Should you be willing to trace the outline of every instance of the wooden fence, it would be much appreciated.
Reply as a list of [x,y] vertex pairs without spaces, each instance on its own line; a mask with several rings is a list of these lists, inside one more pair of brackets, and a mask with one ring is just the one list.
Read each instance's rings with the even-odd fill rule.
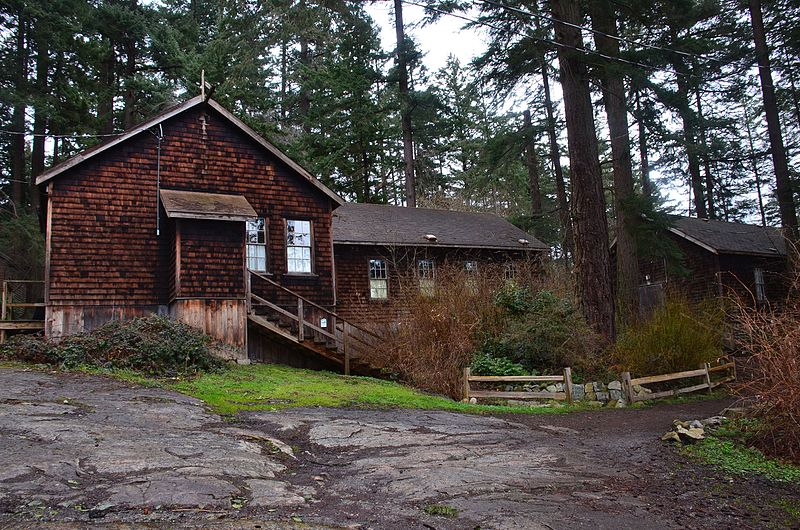
[[2,284],[2,291],[0,295],[0,343],[5,342],[8,331],[18,331],[22,330],[35,331],[44,329],[44,320],[23,319],[28,315],[22,314],[23,318],[18,318],[15,314],[15,309],[22,309],[26,311],[37,308],[44,307],[44,303],[39,301],[33,302],[28,301],[30,297],[27,292],[17,293],[18,289],[26,289],[31,286],[43,285],[44,281],[36,280],[4,280]]
[[[736,379],[735,363],[727,359],[722,359],[714,366],[706,362],[700,369],[631,379],[630,372],[622,373],[623,388],[627,402],[630,403],[673,396],[703,390],[711,391],[716,387],[722,384]],[[694,378],[702,378],[702,383],[689,386],[641,395],[637,395],[633,386]],[[724,372],[724,376],[717,380],[712,380],[712,374]]]
[[[564,368],[563,375],[539,376],[477,376],[471,375],[470,368],[464,368],[464,399],[477,398],[520,399],[541,399],[566,400],[569,404],[573,403],[571,368]],[[473,390],[470,385],[474,382],[497,383],[544,382],[555,384],[562,383],[564,387],[564,392],[523,392],[501,391]]]

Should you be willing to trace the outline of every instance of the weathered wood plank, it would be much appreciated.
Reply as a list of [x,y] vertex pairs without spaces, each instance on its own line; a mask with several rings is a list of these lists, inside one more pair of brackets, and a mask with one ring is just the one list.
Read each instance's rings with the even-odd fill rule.
[[557,376],[470,376],[470,381],[473,382],[564,382],[564,375],[559,375]]
[[512,392],[490,391],[486,391],[470,390],[470,397],[483,398],[514,399],[541,399],[566,400],[566,392],[557,392],[553,393],[547,392]]
[[652,383],[669,381],[683,378],[704,376],[706,372],[705,368],[701,369],[659,375],[637,378],[631,380],[632,385],[640,385]]
[[39,330],[44,329],[44,321],[0,321],[0,330]]

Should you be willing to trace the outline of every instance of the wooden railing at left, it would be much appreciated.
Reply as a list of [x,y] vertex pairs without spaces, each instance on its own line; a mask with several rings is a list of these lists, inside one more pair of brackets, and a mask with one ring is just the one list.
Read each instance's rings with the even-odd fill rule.
[[27,286],[35,284],[43,284],[44,282],[40,280],[4,280],[2,286],[2,290],[0,306],[0,343],[5,342],[7,335],[7,331],[18,330],[39,330],[44,328],[44,320],[25,319],[14,319],[14,308],[37,308],[46,306],[43,302],[27,302],[29,301],[16,302],[15,299],[13,286],[18,285]]

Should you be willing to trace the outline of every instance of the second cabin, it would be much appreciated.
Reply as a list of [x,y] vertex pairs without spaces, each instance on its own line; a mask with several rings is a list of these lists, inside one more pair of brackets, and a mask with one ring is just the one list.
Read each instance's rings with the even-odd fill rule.
[[415,259],[403,265],[425,280],[435,281],[436,268],[445,263],[462,263],[468,268],[482,263],[539,260],[548,250],[544,244],[495,215],[349,204],[215,101],[197,97],[179,105],[42,173],[36,181],[46,192],[45,335],[54,338],[93,329],[110,320],[131,318],[151,313],[169,314],[229,344],[236,360],[278,361],[296,365],[337,367],[367,372],[372,368],[364,355],[380,341],[373,324],[392,322],[403,304],[391,287],[391,278],[399,272],[389,258],[394,249],[414,250]]

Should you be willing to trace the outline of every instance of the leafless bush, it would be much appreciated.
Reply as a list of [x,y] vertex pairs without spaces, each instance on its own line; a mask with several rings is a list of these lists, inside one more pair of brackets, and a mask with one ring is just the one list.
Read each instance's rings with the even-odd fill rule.
[[[745,365],[746,379],[735,386],[735,390],[740,397],[754,403],[749,413],[755,418],[760,420],[753,439],[762,451],[768,454],[785,458],[800,463],[800,301],[791,296],[781,308],[768,307],[754,308],[750,300],[741,299],[736,306],[737,335],[740,348],[749,355]],[[800,285],[800,271],[794,275],[794,294]]]
[[[420,286],[419,279],[411,275],[401,280],[401,295],[409,309],[389,334],[386,367],[417,387],[456,398],[461,398],[463,384],[462,377],[463,369],[471,364],[475,351],[485,337],[498,331],[502,325],[502,311],[494,302],[495,293],[510,280],[535,290],[545,286],[547,274],[542,274],[542,265],[520,261],[514,265],[514,280],[507,279],[508,269],[504,264],[481,264],[478,272],[465,271],[463,266],[447,265],[437,268],[433,293]],[[568,290],[559,286],[558,291]]]

